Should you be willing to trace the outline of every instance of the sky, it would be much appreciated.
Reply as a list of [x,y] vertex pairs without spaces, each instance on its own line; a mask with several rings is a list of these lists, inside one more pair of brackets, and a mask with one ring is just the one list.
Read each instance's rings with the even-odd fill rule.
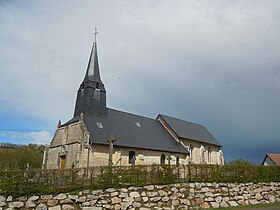
[[227,162],[237,159],[244,159],[254,163],[261,163],[267,153],[280,153],[280,38],[280,1],[276,0],[261,1],[257,0],[213,0],[209,1],[191,0],[180,0],[170,1],[165,0],[141,1],[132,0],[109,1],[85,0],[81,1],[69,0],[52,1],[48,0],[0,0],[0,141],[21,144],[33,143],[48,144],[51,140],[59,120],[65,122],[72,118],[73,114],[77,90],[84,77],[93,40],[94,27],[98,28],[97,42],[101,77],[107,91],[107,103],[108,107],[153,118],[160,114],[168,115],[196,123],[204,125],[223,146],[223,151]]

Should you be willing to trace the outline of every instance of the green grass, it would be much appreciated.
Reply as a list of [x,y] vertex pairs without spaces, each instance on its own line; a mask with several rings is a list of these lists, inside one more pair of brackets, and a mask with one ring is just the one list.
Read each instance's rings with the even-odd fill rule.
[[249,205],[239,206],[235,207],[221,208],[210,208],[210,210],[218,209],[219,210],[229,210],[244,209],[253,209],[268,207],[272,207],[279,206],[279,210],[280,208],[280,203],[272,203],[270,204],[265,204]]

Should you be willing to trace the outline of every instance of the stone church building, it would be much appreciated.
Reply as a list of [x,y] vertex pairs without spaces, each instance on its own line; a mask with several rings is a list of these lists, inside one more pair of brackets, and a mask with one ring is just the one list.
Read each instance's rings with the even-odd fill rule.
[[110,135],[116,140],[113,142],[112,165],[125,165],[180,164],[224,164],[224,158],[221,149],[221,145],[204,126],[183,120],[161,114],[154,119],[149,118],[113,109],[107,107],[106,102],[106,88],[101,80],[97,52],[97,44],[95,38],[92,48],[85,76],[78,90],[73,118],[64,124],[58,123],[56,132],[48,148],[44,153],[43,168],[52,169],[83,168],[108,165],[109,159],[109,144],[108,140]]

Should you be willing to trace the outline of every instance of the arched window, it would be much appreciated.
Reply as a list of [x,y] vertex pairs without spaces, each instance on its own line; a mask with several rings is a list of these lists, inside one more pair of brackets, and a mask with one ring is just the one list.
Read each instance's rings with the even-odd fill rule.
[[160,164],[164,165],[162,164],[165,164],[165,160],[166,158],[164,154],[161,155]]
[[134,165],[135,165],[135,151],[129,151],[129,164]]

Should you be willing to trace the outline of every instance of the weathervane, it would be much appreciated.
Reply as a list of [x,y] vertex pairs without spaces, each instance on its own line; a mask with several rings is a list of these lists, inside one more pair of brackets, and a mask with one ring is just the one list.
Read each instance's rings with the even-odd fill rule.
[[98,33],[97,28],[95,26],[94,33],[94,40],[96,43],[96,38]]

